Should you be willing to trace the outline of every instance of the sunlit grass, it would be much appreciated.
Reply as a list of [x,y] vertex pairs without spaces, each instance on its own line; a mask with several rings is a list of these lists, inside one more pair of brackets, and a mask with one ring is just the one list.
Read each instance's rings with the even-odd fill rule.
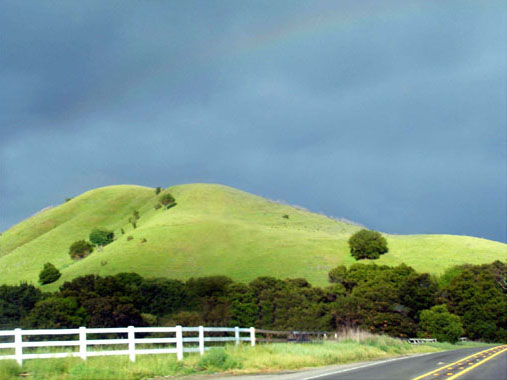
[[[176,198],[178,205],[168,210],[154,208],[158,198],[152,188],[137,186],[114,186],[93,190],[24,221],[0,235],[0,283],[16,284],[25,281],[37,284],[38,275],[45,262],[51,262],[63,272],[60,281],[42,288],[55,291],[64,281],[90,273],[103,275],[134,271],[145,277],[165,277],[185,280],[191,277],[225,274],[237,281],[247,282],[259,276],[272,276],[282,278],[302,277],[319,286],[326,285],[329,270],[340,264],[349,265],[356,261],[349,254],[347,240],[359,227],[301,209],[270,201],[226,186],[205,184],[193,184],[172,187],[168,189]],[[452,265],[467,263],[487,263],[497,260],[507,260],[507,248],[505,244],[472,237],[441,235],[387,235],[390,251],[375,262],[380,264],[397,265],[404,262],[419,271],[439,274]],[[71,243],[80,239],[86,239],[94,226],[113,229],[118,240],[76,263],[69,258],[68,249]],[[136,230],[127,222],[134,209],[138,210],[141,216]]]

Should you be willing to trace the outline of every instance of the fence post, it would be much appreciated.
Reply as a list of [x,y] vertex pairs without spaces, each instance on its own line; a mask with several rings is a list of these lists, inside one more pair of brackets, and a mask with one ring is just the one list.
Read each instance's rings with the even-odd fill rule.
[[183,358],[183,341],[182,330],[182,326],[178,325],[177,327],[176,325],[176,339],[177,339],[176,343],[177,355],[177,359],[181,361]]
[[135,347],[135,330],[134,326],[128,326],[128,348],[130,361],[135,362],[136,358]]
[[23,357],[22,350],[22,331],[19,327],[14,330],[15,334],[14,336],[15,350],[15,355],[17,363],[21,366],[22,364],[22,355]]
[[235,344],[238,345],[240,344],[240,333],[239,328],[237,325],[235,328]]
[[204,355],[204,328],[203,326],[199,326],[199,347],[200,355]]
[[79,330],[79,345],[80,355],[81,359],[86,360],[87,354],[87,347],[86,338],[87,340],[86,333],[86,327],[80,327]]
[[256,337],[255,339],[255,329],[254,327],[250,327],[250,335],[251,345],[252,347],[255,346],[256,342],[255,341]]

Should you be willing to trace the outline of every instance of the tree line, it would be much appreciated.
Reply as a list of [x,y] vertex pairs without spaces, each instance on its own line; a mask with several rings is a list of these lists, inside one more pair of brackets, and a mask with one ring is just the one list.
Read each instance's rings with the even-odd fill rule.
[[194,278],[184,281],[160,278],[146,279],[135,273],[125,273],[103,277],[92,275],[83,276],[64,283],[55,293],[42,293],[38,288],[25,283],[15,286],[0,285],[0,329],[25,328],[50,328],[147,326],[199,325],[216,326],[253,326],[266,329],[291,330],[335,331],[349,326],[401,338],[416,337],[435,337],[440,340],[456,341],[462,335],[471,339],[495,342],[507,342],[507,264],[498,261],[486,265],[464,265],[452,268],[439,278],[415,270],[404,264],[395,267],[358,263],[349,267],[339,266],[329,272],[329,287],[315,287],[303,278],[281,280],[270,277],[259,277],[247,284],[235,282],[226,276]]

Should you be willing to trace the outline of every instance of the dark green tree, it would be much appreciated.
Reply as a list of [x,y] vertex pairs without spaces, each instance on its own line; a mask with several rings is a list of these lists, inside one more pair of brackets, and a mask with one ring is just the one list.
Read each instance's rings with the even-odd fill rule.
[[19,327],[22,319],[26,316],[38,301],[42,299],[42,292],[33,286],[22,282],[20,285],[12,286],[4,285],[0,286],[0,329],[11,329]]
[[84,308],[80,307],[76,298],[70,297],[63,297],[53,296],[38,302],[35,306],[29,313],[23,323],[30,328],[73,328],[81,326],[86,323],[87,315]]
[[104,246],[113,242],[114,238],[114,233],[111,231],[107,230],[103,230],[95,228],[96,229],[93,229],[89,236],[89,238],[90,242],[96,246]]
[[175,204],[175,199],[171,194],[167,193],[166,193],[159,197],[159,199],[160,203],[167,208],[169,208],[173,205]]
[[449,313],[446,305],[437,305],[428,310],[423,310],[420,315],[419,336],[435,338],[439,341],[446,341],[452,343],[456,343],[463,334],[464,332],[459,316]]
[[507,264],[499,261],[490,264],[461,266],[458,272],[441,291],[438,301],[447,305],[450,312],[460,316],[467,337],[475,340],[479,339],[494,342],[507,342],[507,288],[506,284],[507,274]]
[[351,255],[358,260],[363,259],[378,259],[383,254],[388,252],[387,240],[378,232],[365,229],[362,229],[350,237],[349,244]]
[[156,187],[155,192],[156,196],[157,195],[161,192],[161,187]]
[[72,259],[76,260],[81,259],[87,256],[93,252],[93,245],[90,243],[84,240],[78,240],[80,241],[76,241],[70,246],[69,251],[69,255],[70,255]]
[[142,304],[142,311],[148,313],[158,316],[169,315],[181,310],[185,305],[187,294],[186,296],[185,286],[181,281],[161,278],[155,279],[145,279],[140,285],[139,290],[143,301]]
[[255,296],[251,289],[246,284],[235,283],[228,286],[228,298],[230,305],[230,326],[254,326],[257,319],[258,309]]
[[50,263],[46,263],[43,268],[41,272],[39,274],[39,283],[43,285],[52,283],[59,279],[61,277],[61,273],[60,272],[54,265]]

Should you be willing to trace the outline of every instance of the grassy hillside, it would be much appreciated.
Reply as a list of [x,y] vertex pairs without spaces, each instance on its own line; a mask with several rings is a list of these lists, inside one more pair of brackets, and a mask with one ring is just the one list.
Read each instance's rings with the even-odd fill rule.
[[[226,186],[206,184],[178,185],[167,189],[177,200],[177,206],[167,210],[153,208],[157,201],[154,189],[140,186],[112,186],[89,191],[60,206],[44,211],[11,228],[0,236],[0,283],[16,284],[20,281],[37,282],[38,275],[44,263],[51,262],[61,270],[63,276],[57,283],[45,287],[53,288],[64,281],[82,275],[91,273],[104,275],[128,271],[134,271],[146,277],[166,277],[184,279],[194,276],[225,274],[238,281],[248,281],[258,276],[304,277],[317,285],[327,284],[327,272],[336,265],[356,262],[348,253],[347,238],[360,227],[331,219],[324,216],[270,201]],[[485,263],[497,260],[507,261],[507,245],[479,238],[445,235],[386,235],[391,250],[377,262],[382,264],[395,265],[404,262],[420,271],[440,273],[452,265],[466,263]],[[69,258],[68,249],[72,242],[87,238],[93,226],[115,230],[117,240],[83,260],[75,262]],[[139,210],[141,217],[135,230],[127,221],[133,210]]]

